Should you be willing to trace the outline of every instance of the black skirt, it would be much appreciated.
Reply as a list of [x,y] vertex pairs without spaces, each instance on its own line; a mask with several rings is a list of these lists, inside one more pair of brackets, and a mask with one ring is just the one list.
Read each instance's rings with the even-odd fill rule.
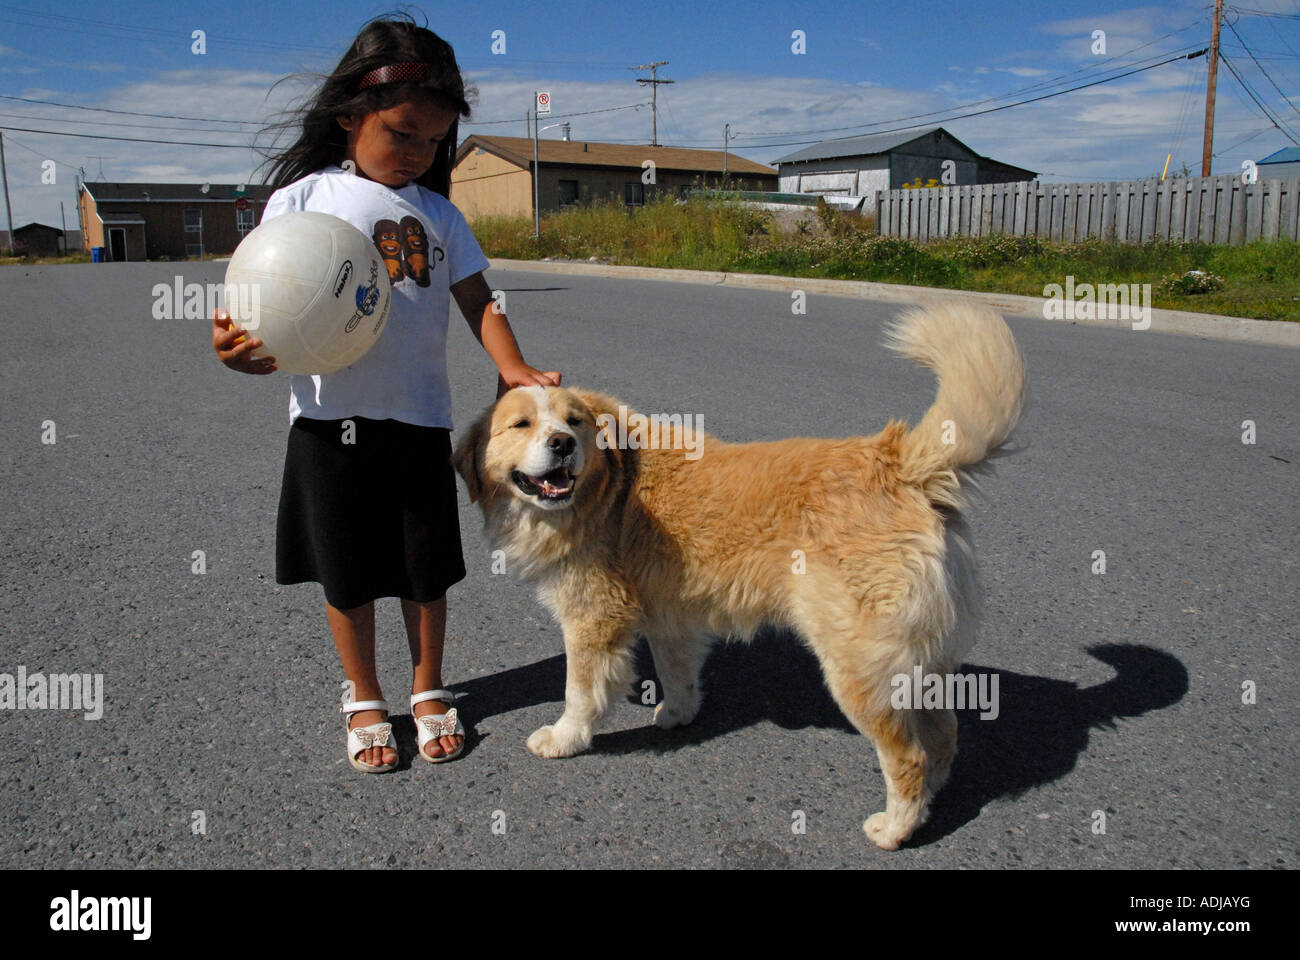
[[298,416],[290,429],[277,523],[276,581],[281,584],[320,582],[329,604],[341,610],[356,607],[387,595],[423,602],[435,600],[466,575],[460,538],[455,475],[450,462],[450,430],[354,416],[353,443],[345,443],[344,420],[322,420]]

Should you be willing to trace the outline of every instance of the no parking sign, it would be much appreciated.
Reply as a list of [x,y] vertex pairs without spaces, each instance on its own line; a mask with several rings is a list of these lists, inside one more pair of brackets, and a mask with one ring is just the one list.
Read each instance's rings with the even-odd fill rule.
[[551,111],[551,101],[549,92],[542,91],[537,94],[536,111],[538,115],[549,115]]

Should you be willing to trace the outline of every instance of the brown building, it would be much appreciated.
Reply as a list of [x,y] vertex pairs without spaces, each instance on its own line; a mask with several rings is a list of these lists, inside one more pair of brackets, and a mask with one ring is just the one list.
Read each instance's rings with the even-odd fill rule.
[[[540,212],[552,212],[571,205],[605,199],[635,207],[665,193],[679,197],[692,185],[722,186],[725,153],[717,151],[579,141],[539,139],[538,144]],[[485,215],[533,216],[533,142],[530,138],[473,135],[459,145],[453,166],[451,199],[469,220]],[[777,170],[731,154],[725,158],[730,187],[774,192],[778,181]],[[652,161],[654,182],[647,185],[647,161]]]
[[257,225],[272,189],[263,185],[83,182],[79,195],[83,248],[105,247],[105,261],[172,259],[230,254],[247,233]]

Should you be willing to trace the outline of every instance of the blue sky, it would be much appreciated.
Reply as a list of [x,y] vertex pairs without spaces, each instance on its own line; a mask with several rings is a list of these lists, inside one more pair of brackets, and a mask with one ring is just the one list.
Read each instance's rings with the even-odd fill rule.
[[[466,4],[424,3],[416,7],[455,48],[463,71],[478,90],[474,120],[460,131],[521,136],[533,89],[551,91],[556,122],[569,112],[573,138],[648,144],[651,125],[647,91],[635,83],[635,65],[665,59],[660,75],[677,81],[659,88],[659,140],[670,145],[720,149],[724,124],[731,123],[734,153],[767,163],[809,141],[938,121],[978,152],[1039,172],[1044,181],[1137,178],[1185,163],[1199,173],[1206,58],[1173,63],[1041,102],[965,119],[946,117],[1049,92],[1209,45],[1209,3],[1138,5],[1098,0],[919,2],[895,5],[851,0],[792,0],[509,3],[481,0]],[[306,88],[294,83],[271,85],[290,73],[331,68],[364,21],[393,7],[334,2],[195,2],[182,7],[155,1],[47,4],[0,2],[0,94],[147,114],[261,122]],[[247,146],[254,126],[105,113],[1,99],[0,126],[225,144],[211,149],[4,131],[14,225],[36,220],[58,224],[60,199],[74,222],[75,173],[112,180],[247,181],[259,160]],[[1235,26],[1258,65],[1225,27],[1224,50],[1262,101],[1300,140],[1300,1],[1246,0]],[[1224,67],[1220,67],[1215,172],[1226,173],[1291,143],[1261,112]],[[57,160],[55,185],[41,183],[43,158]],[[1093,54],[1093,30],[1106,32],[1106,56]],[[206,32],[206,54],[193,54],[191,32]],[[505,31],[506,54],[491,53],[492,34]],[[806,53],[793,52],[795,30],[804,31]]]

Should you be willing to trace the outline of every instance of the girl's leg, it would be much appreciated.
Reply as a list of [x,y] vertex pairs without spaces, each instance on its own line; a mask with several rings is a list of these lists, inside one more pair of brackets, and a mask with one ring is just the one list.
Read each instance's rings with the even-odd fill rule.
[[[413,693],[442,688],[443,683],[441,675],[447,610],[446,595],[428,603],[419,603],[403,598],[401,602],[413,664]],[[463,741],[463,737],[448,735],[428,743],[424,750],[431,758],[455,751]],[[444,714],[450,709],[449,705],[438,701],[424,701],[415,706],[413,713],[416,718],[431,714]]]
[[[336,646],[346,678],[354,684],[354,700],[382,699],[382,692],[377,678],[375,662],[375,628],[374,601],[343,611],[327,603],[327,613]],[[361,752],[359,759],[372,765],[385,765],[397,762],[397,753],[392,746],[383,747],[373,746]],[[381,722],[386,719],[382,711],[370,710],[355,713],[349,719],[349,729]]]

